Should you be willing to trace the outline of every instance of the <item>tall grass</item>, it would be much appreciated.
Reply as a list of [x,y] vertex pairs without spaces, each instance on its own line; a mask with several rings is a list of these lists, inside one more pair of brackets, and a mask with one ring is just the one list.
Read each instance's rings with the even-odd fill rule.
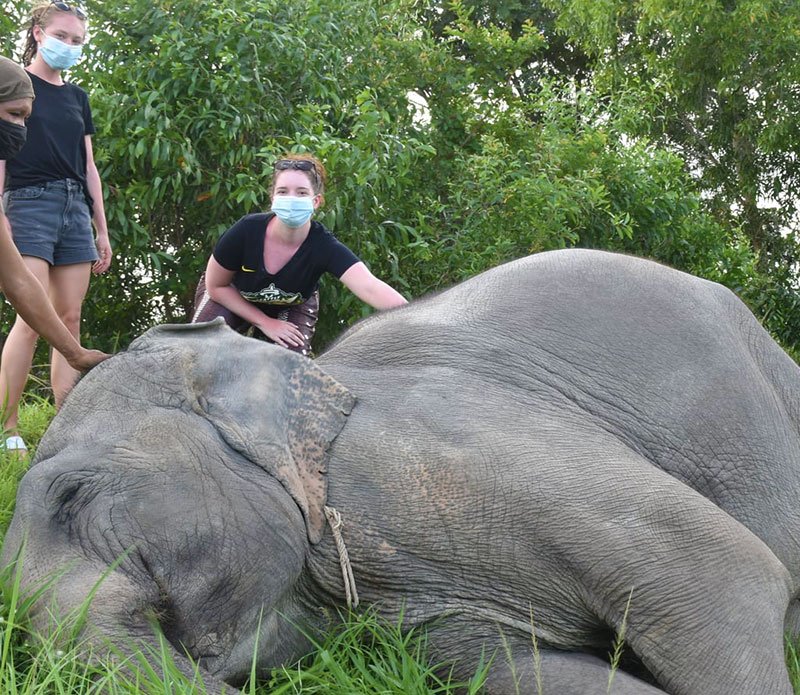
[[[0,610],[0,693],[27,695],[83,695],[87,694],[136,695],[147,693],[170,695],[198,695],[206,692],[198,668],[192,678],[185,676],[173,663],[168,645],[162,642],[160,650],[130,658],[117,653],[115,658],[93,659],[81,643],[75,642],[69,620],[46,638],[28,631],[26,613],[31,601],[22,601],[12,570],[7,568],[3,583],[6,587]],[[485,674],[481,670],[467,683],[453,681],[445,668],[428,665],[425,637],[413,631],[405,632],[369,611],[359,615],[353,614],[322,642],[315,644],[316,651],[299,664],[275,670],[266,682],[257,682],[254,678],[243,688],[246,695],[290,695],[295,693],[327,695],[456,695],[475,695],[480,692]]]
[[414,630],[403,631],[399,624],[391,624],[381,619],[372,610],[362,614],[352,614],[345,619],[341,628],[330,634],[324,642],[315,644],[316,651],[310,659],[298,666],[275,670],[268,684],[270,695],[349,693],[392,693],[414,695],[445,695],[457,692],[470,695],[480,692],[486,674],[485,669],[479,670],[471,680],[465,683],[453,681],[448,670],[442,666],[428,665],[425,635]]
[[[0,581],[4,588],[0,605],[0,694],[9,695],[203,695],[199,670],[193,677],[186,677],[172,662],[169,647],[165,643],[156,653],[96,659],[75,639],[68,621],[47,636],[31,633],[26,615],[32,600],[21,596],[13,566],[0,570]],[[476,694],[481,692],[489,665],[483,663],[469,682],[456,682],[443,665],[430,666],[424,632],[403,630],[401,625],[387,622],[371,611],[346,616],[340,627],[314,645],[314,652],[297,664],[274,670],[269,678],[259,683],[253,676],[243,690],[248,695],[435,695]],[[29,465],[29,456],[0,450],[0,540],[5,533],[12,515],[17,484]],[[26,398],[20,409],[20,432],[33,452],[53,415],[53,407],[47,400],[35,396]],[[800,695],[800,641],[786,640],[786,660],[795,694]],[[549,695],[538,674],[535,683],[524,684],[523,691]],[[624,638],[624,631],[613,644],[613,668],[620,659]],[[536,658],[539,650],[534,637],[532,652]],[[613,693],[613,669],[607,692]]]
[[26,394],[19,408],[19,432],[29,447],[29,451],[25,453],[0,449],[0,540],[4,536],[13,513],[16,491],[18,484],[28,467],[31,457],[55,413],[52,403],[45,398],[36,395]]

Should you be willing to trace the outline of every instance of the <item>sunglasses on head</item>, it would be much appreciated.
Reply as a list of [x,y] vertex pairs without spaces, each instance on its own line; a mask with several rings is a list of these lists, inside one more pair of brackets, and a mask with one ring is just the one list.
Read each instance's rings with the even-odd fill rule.
[[60,11],[69,12],[74,12],[75,16],[84,21],[87,17],[86,13],[77,5],[53,0],[50,4]]
[[274,166],[275,172],[293,169],[309,173],[310,172],[316,185],[321,187],[321,180],[320,175],[314,163],[309,160],[282,159],[277,161]]
[[289,169],[294,169],[307,172],[311,171],[317,174],[316,166],[312,161],[304,160],[283,159],[277,161],[274,167],[276,171],[288,170]]

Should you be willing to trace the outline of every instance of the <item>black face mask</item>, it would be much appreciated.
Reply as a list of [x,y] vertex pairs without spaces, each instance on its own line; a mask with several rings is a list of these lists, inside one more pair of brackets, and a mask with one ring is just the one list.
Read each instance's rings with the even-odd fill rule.
[[16,156],[25,144],[27,135],[27,128],[23,126],[0,119],[0,160],[9,160]]

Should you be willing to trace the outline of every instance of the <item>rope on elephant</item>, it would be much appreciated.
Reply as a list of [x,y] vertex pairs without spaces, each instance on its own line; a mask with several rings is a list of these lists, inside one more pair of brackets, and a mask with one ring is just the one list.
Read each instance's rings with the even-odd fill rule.
[[354,576],[348,553],[341,532],[343,521],[340,513],[333,507],[325,506],[324,511],[332,531],[339,556],[340,563],[348,608],[353,608],[359,606],[359,600]]

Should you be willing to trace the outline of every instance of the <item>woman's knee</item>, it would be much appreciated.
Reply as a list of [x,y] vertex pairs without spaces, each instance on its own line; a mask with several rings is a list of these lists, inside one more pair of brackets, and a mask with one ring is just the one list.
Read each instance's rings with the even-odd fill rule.
[[30,326],[18,315],[13,325],[6,342],[20,342],[32,345],[35,344],[39,336],[37,332]]
[[81,311],[80,307],[70,307],[70,308],[59,311],[59,316],[67,328],[71,333],[75,334],[80,330],[81,316]]

